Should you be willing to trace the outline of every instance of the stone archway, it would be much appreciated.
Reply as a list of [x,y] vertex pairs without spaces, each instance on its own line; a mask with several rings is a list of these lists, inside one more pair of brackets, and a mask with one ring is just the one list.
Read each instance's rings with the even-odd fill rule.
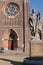
[[17,49],[18,47],[18,40],[17,39],[18,37],[15,31],[11,29],[8,30],[8,31],[4,33],[3,38],[3,45],[4,49],[11,50]]

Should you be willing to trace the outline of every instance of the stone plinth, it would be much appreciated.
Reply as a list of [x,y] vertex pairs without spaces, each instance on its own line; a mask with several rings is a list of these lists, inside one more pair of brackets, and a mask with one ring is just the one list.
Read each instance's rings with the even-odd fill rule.
[[41,40],[36,40],[38,41],[34,40],[34,42],[32,39],[31,44],[31,56],[43,56],[43,44]]

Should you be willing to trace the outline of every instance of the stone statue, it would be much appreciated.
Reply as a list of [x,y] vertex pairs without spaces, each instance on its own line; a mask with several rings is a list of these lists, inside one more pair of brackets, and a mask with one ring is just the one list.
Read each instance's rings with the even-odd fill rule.
[[[37,18],[37,22],[36,31],[36,35],[38,39],[42,40],[40,39],[42,39],[41,36],[42,24],[41,18],[40,15],[40,11],[38,11]],[[40,38],[38,38],[38,37],[39,37]]]
[[32,13],[29,18],[29,26],[31,31],[32,39],[37,39],[41,40],[42,39],[41,36],[41,29],[42,25],[40,16],[40,12],[39,10],[37,16],[36,13],[35,9],[32,9]]

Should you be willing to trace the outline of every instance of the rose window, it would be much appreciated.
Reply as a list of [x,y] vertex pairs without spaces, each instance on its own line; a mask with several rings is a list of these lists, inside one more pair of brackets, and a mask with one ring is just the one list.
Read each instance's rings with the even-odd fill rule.
[[20,10],[18,5],[14,3],[9,3],[5,8],[5,12],[7,16],[12,17],[14,17],[19,11]]

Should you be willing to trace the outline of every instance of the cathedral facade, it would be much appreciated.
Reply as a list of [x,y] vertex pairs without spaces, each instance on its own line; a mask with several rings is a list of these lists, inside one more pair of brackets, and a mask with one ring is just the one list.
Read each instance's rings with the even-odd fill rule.
[[[21,51],[21,48],[23,52],[26,52],[27,55],[27,52],[28,52],[28,55],[30,55],[30,56],[43,56],[43,24],[42,24],[41,37],[42,37],[42,40],[39,41],[38,39],[36,43],[36,38],[35,39],[34,42],[32,41],[32,43],[31,43],[31,37],[33,37],[33,36],[31,36],[31,31],[29,26],[29,17],[30,17],[30,0],[0,0],[0,47],[3,48],[4,50],[20,50]],[[34,17],[32,18],[32,21]],[[33,30],[32,33],[33,33]],[[38,33],[40,32],[40,31]],[[43,20],[42,20],[43,21]],[[37,36],[36,37],[37,37]],[[39,51],[40,50],[40,51]]]
[[30,8],[30,4],[29,6],[30,2],[29,0],[0,0],[0,47],[2,47],[6,50],[13,50],[19,48],[23,48],[23,51],[27,51],[27,49],[29,49],[30,33],[28,32],[30,31],[29,28],[28,19],[29,21]]

